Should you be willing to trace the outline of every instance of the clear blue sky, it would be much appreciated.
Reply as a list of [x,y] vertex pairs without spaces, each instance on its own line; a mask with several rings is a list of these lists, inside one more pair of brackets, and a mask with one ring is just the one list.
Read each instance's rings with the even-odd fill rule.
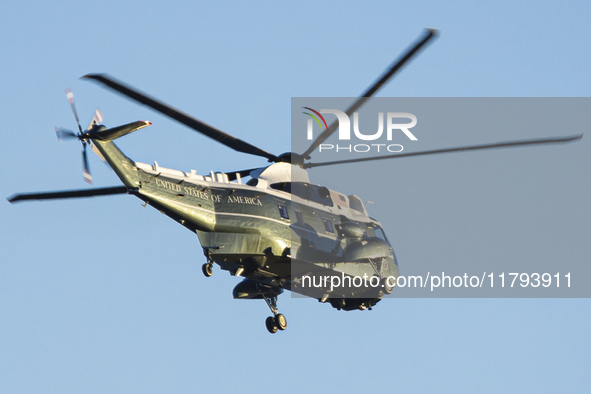
[[[210,280],[201,276],[202,252],[196,236],[129,196],[13,205],[0,202],[0,393],[199,392],[346,392],[585,392],[590,386],[589,300],[521,299],[389,299],[370,312],[343,313],[315,301],[282,296],[279,306],[290,322],[287,331],[271,336],[263,328],[268,309],[262,301],[233,301],[230,293],[237,280],[218,271]],[[294,96],[356,96],[426,27],[440,28],[441,36],[379,94],[383,96],[501,96],[589,96],[591,54],[588,28],[591,8],[585,1],[409,2],[299,2],[287,5],[274,2],[228,2],[200,6],[199,2],[22,2],[4,5],[0,14],[2,53],[0,106],[1,196],[27,191],[83,188],[79,144],[56,142],[53,126],[76,127],[63,90],[73,88],[83,125],[98,106],[111,126],[145,118],[155,125],[121,140],[120,147],[130,158],[171,168],[226,171],[262,165],[261,160],[229,150],[161,116],[78,78],[90,72],[107,72],[215,126],[276,154],[290,149],[290,99]],[[426,159],[393,164],[387,175],[401,186],[395,196],[361,196],[398,214],[384,224],[402,266],[421,260],[544,259],[588,262],[590,254],[589,136],[564,150],[547,149],[461,155],[446,160]],[[90,162],[96,186],[115,186],[117,178],[93,155]],[[472,143],[496,142],[496,136],[474,135]],[[460,136],[447,140],[445,146],[457,146],[465,140]],[[570,135],[587,130],[557,130],[557,135]],[[519,137],[536,138],[535,130],[526,130]]]

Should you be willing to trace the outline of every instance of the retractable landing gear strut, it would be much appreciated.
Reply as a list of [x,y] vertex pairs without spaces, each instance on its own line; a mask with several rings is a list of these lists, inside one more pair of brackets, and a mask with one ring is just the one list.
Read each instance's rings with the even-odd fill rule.
[[203,250],[205,255],[207,259],[207,262],[202,265],[202,271],[205,277],[211,277],[213,274],[213,261],[211,257],[211,253],[208,249],[204,248]]
[[287,323],[286,319],[284,315],[278,312],[277,307],[277,296],[262,295],[274,316],[270,316],[266,318],[265,324],[267,329],[271,334],[275,333],[279,330],[285,330],[287,327]]

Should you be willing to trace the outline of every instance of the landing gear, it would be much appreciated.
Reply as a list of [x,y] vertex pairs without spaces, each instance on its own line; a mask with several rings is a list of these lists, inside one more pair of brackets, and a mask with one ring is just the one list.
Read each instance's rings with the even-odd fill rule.
[[206,263],[202,265],[202,271],[205,277],[211,277],[213,274],[213,260],[211,254],[211,252],[209,248],[203,248],[203,252],[207,262]]
[[286,319],[284,315],[278,312],[277,307],[277,296],[273,296],[263,295],[263,297],[267,303],[272,312],[273,312],[274,316],[270,316],[266,318],[265,323],[267,329],[270,333],[274,334],[279,330],[284,331],[287,327],[287,323]]
[[213,274],[213,264],[210,262],[209,262],[202,265],[202,271],[205,277],[211,277]]
[[389,278],[385,278],[383,279],[382,280],[382,288],[385,294],[391,294],[393,290],[393,287],[390,285]]
[[278,331],[278,327],[276,324],[274,317],[270,316],[266,318],[265,323],[267,330],[272,334],[277,332]]
[[279,313],[274,318],[276,324],[278,329],[283,331],[284,330],[287,328],[287,323],[286,319],[284,315]]

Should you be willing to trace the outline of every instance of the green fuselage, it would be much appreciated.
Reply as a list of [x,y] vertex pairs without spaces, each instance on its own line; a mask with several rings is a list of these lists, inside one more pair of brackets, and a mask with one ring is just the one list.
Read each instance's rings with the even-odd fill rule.
[[[207,258],[233,274],[241,267],[241,276],[271,285],[299,292],[293,281],[313,268],[322,272],[361,276],[366,275],[384,277],[398,275],[398,267],[392,250],[378,222],[370,218],[364,213],[354,211],[341,205],[313,202],[271,187],[230,182],[220,173],[204,176],[134,162],[125,156],[113,142],[95,141],[95,145],[131,193],[197,234]],[[349,226],[354,226],[365,239],[374,240],[378,247],[366,246],[361,238],[342,231],[344,221]]]

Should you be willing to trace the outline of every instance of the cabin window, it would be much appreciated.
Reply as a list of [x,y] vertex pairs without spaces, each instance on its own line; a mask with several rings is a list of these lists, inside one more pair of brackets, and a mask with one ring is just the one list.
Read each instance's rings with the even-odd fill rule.
[[299,182],[285,182],[283,183],[276,183],[269,185],[272,189],[284,191],[306,200],[312,201],[330,207],[334,206],[329,190],[326,187],[315,185]]
[[349,207],[359,212],[364,213],[365,211],[364,206],[362,200],[358,197],[354,195],[350,195],[349,198]]
[[270,188],[277,190],[285,191],[285,189],[286,183],[282,182],[284,183],[275,183],[270,185]]
[[284,205],[278,205],[279,212],[281,217],[284,219],[289,219],[289,217],[287,209]]
[[326,231],[330,233],[334,233],[334,228],[332,222],[328,219],[323,219],[325,228]]
[[310,196],[310,200],[323,205],[331,207],[334,206],[332,199],[330,195],[330,191],[326,187],[315,185],[310,185],[310,190],[309,192]]

